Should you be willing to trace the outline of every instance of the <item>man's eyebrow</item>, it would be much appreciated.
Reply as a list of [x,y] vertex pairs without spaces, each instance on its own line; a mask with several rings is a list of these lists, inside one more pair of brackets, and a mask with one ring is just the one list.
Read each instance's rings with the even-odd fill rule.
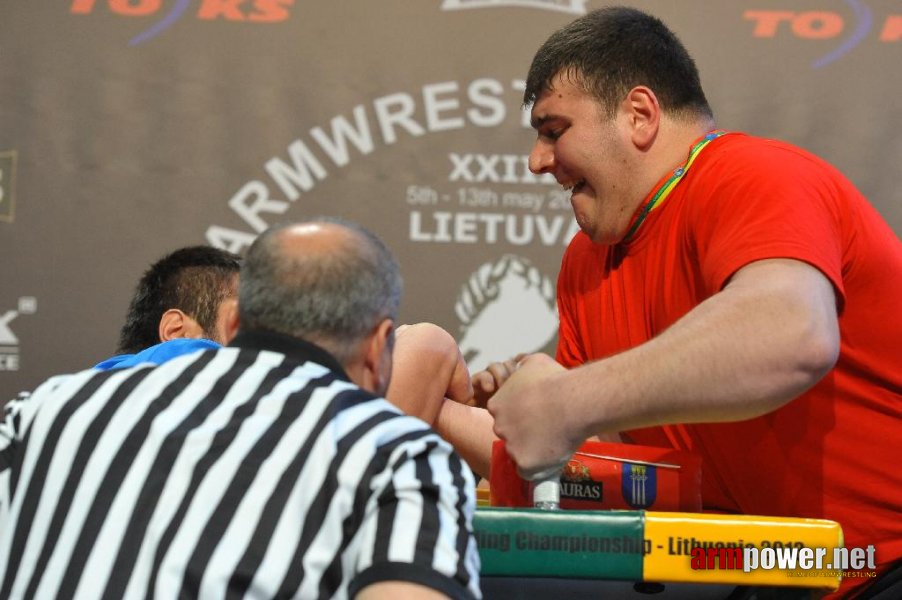
[[552,115],[547,115],[539,117],[532,117],[530,123],[532,128],[538,129],[547,122],[556,118]]

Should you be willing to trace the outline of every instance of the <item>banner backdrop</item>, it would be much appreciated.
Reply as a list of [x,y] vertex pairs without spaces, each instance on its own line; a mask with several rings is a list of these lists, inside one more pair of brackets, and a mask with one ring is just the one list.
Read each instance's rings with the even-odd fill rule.
[[[361,221],[385,240],[400,259],[405,281],[402,321],[434,321],[454,333],[473,369],[522,351],[553,350],[556,332],[554,286],[562,251],[576,230],[567,195],[550,176],[536,177],[526,169],[533,135],[521,105],[523,79],[534,51],[555,28],[607,2],[578,0],[60,0],[4,0],[0,28],[0,400],[32,387],[52,374],[85,368],[112,354],[133,288],[146,266],[169,251],[188,244],[208,243],[240,252],[269,224],[325,214]],[[695,58],[720,128],[785,139],[821,155],[849,175],[898,233],[902,228],[901,48],[902,14],[898,0],[634,1],[632,5],[662,17],[679,35]]]

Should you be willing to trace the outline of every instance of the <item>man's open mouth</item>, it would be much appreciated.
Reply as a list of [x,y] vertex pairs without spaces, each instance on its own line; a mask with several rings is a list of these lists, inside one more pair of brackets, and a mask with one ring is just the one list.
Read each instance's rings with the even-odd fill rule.
[[582,190],[586,183],[587,182],[583,179],[568,183],[563,185],[564,189],[573,193],[577,193]]

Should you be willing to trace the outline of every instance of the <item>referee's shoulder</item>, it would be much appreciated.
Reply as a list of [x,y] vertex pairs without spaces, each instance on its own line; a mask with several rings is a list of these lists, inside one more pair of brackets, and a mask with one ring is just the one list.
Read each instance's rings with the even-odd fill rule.
[[216,350],[203,350],[177,357],[160,364],[145,362],[125,368],[101,369],[94,367],[86,368],[82,370],[52,376],[37,386],[33,391],[21,393],[19,398],[12,400],[10,404],[17,402],[27,403],[41,401],[46,398],[65,393],[70,394],[72,390],[82,388],[90,383],[94,386],[102,385],[105,380],[120,382],[128,379],[135,374],[150,371],[157,371],[162,375],[168,372],[183,370],[186,366],[201,358],[203,354],[209,352],[216,353],[226,349],[221,348]]
[[408,455],[416,455],[421,454],[441,456],[450,455],[455,452],[452,445],[442,437],[430,424],[415,416],[410,415],[404,412],[385,398],[380,397],[373,400],[387,416],[382,433],[374,438],[375,451],[395,454],[402,445]]
[[342,403],[342,410],[355,411],[358,415],[355,419],[341,420],[343,424],[352,424],[362,418],[369,424],[369,428],[378,434],[373,437],[377,447],[385,440],[393,441],[400,437],[406,440],[414,440],[420,438],[436,438],[441,441],[445,442],[428,423],[419,418],[406,413],[384,397],[365,390],[349,382],[347,391],[350,395],[351,401]]

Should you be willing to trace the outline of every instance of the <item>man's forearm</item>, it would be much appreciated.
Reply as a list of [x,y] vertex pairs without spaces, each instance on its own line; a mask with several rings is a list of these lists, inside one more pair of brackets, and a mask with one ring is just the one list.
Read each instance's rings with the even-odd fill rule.
[[493,420],[490,414],[484,409],[469,406],[447,399],[443,404],[436,419],[434,427],[439,434],[453,445],[456,450],[478,476],[488,478],[490,471],[492,444],[497,438],[493,432]]
[[[839,345],[833,291],[827,279],[812,267],[793,261],[764,261],[746,267],[725,290],[703,303],[656,338],[627,352],[555,376],[544,384],[545,389],[571,401],[567,416],[580,415],[587,436],[602,431],[617,431],[676,422],[736,421],[770,412],[814,385],[835,363]],[[758,284],[763,280],[770,282],[765,287]]]

